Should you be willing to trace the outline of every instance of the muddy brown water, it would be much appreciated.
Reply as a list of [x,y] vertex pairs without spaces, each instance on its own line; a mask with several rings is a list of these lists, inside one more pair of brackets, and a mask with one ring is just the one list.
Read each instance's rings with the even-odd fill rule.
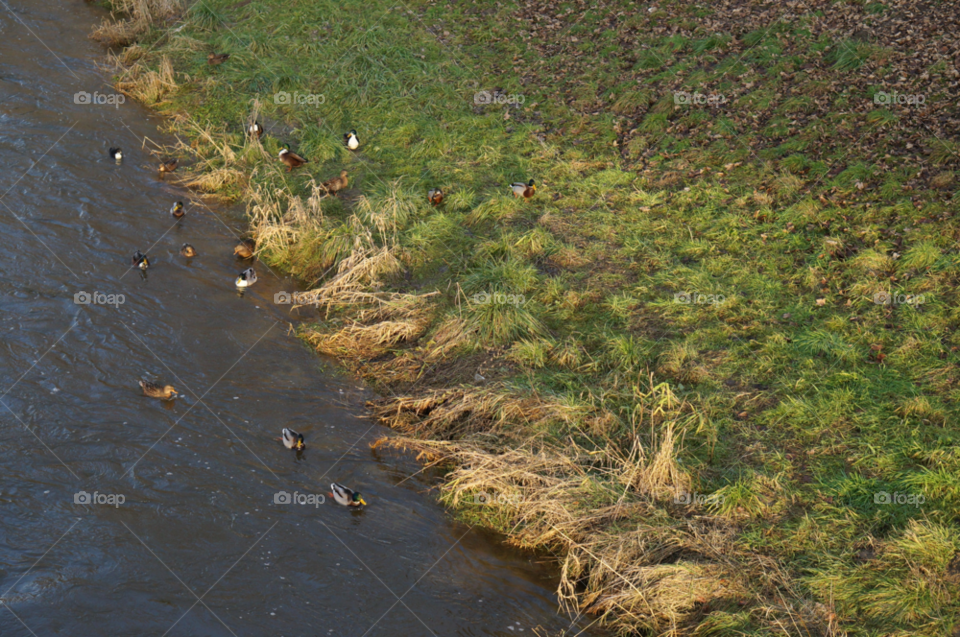
[[[0,636],[93,635],[533,635],[571,629],[570,619],[557,612],[555,565],[505,547],[498,537],[457,524],[430,496],[411,458],[378,456],[368,445],[386,431],[365,417],[362,402],[371,396],[357,381],[341,376],[288,333],[289,307],[274,304],[274,293],[296,288],[258,263],[259,282],[241,297],[233,285],[241,265],[231,254],[243,224],[239,209],[187,207],[187,217],[175,224],[167,209],[189,194],[157,178],[154,158],[140,146],[144,136],[160,140],[154,115],[129,100],[120,105],[97,65],[104,53],[86,36],[104,14],[80,1],[0,0],[0,479]],[[276,493],[323,496],[333,480],[361,489],[370,506],[360,511],[324,505],[276,503]],[[184,396],[169,404],[139,396],[139,379],[172,383]],[[284,425],[304,433],[309,448],[299,456],[274,441]],[[144,278],[128,264],[135,249],[146,250],[153,264]],[[194,245],[200,256],[187,260],[177,254],[184,241]],[[119,167],[106,154],[110,146],[121,146],[125,156]]]

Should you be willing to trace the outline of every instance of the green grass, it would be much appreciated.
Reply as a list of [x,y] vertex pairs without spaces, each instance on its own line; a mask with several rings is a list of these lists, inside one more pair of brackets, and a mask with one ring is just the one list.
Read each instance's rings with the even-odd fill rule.
[[[696,28],[696,21],[714,10],[681,2],[660,3],[653,14],[629,9],[616,28],[606,19],[616,11],[590,11],[560,28],[520,38],[519,5],[410,3],[416,14],[386,2],[206,0],[190,9],[176,38],[154,29],[139,38],[150,67],[167,55],[176,70],[180,89],[158,109],[186,113],[238,152],[232,164],[203,149],[209,168],[240,167],[256,187],[308,196],[308,182],[351,171],[351,195],[321,202],[322,218],[294,244],[270,247],[263,258],[312,282],[349,252],[359,227],[373,228],[377,243],[394,247],[404,274],[385,277],[383,289],[441,293],[431,299],[429,327],[417,342],[396,344],[395,356],[450,375],[428,378],[433,384],[473,382],[455,361],[476,361],[516,394],[549,397],[586,413],[607,413],[603,431],[574,418],[531,433],[553,445],[632,446],[639,408],[655,386],[666,385],[687,408],[664,408],[684,424],[680,461],[699,491],[721,495],[721,503],[697,508],[735,525],[738,550],[772,559],[789,575],[791,604],[823,604],[835,627],[852,635],[952,634],[960,611],[958,440],[958,224],[952,188],[936,188],[923,179],[958,169],[958,140],[943,138],[916,145],[916,162],[906,164],[895,129],[914,125],[910,109],[873,105],[874,79],[867,77],[893,53],[834,34],[812,35],[808,17],[791,24],[776,22],[740,36]],[[747,602],[687,618],[712,634],[782,634]],[[270,161],[244,147],[243,128],[254,97],[262,102],[262,120],[288,127],[262,141]],[[643,30],[643,49],[628,53],[616,45],[614,30],[685,24],[685,36]],[[722,108],[675,105],[674,90],[724,94],[731,101]],[[474,93],[496,87],[524,98],[518,107],[474,105]],[[284,142],[313,161],[289,175],[273,159]],[[441,360],[428,355],[454,325],[467,337]],[[536,178],[539,192],[530,202],[514,201],[506,184]],[[324,95],[319,105],[278,105],[274,92]],[[873,500],[881,492],[924,496],[920,506],[884,505]],[[877,293],[922,297],[923,303],[875,304]],[[361,152],[346,151],[339,138],[352,127],[360,131]],[[442,209],[431,208],[425,191],[439,185],[448,195]],[[523,297],[521,302],[475,303],[479,294]],[[207,67],[208,50],[232,52],[227,64]],[[370,378],[402,392],[411,384]],[[598,484],[610,479],[600,465],[591,469]],[[880,15],[885,5],[870,2],[865,14]],[[510,517],[486,520],[509,531]],[[220,194],[244,196],[240,187]]]

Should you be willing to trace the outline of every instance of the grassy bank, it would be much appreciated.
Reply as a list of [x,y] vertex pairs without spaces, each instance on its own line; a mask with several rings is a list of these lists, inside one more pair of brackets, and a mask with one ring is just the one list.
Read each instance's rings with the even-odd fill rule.
[[[960,457],[958,439],[958,250],[958,15],[948,2],[655,3],[609,2],[353,2],[124,0],[123,14],[95,34],[118,49],[117,87],[169,115],[191,188],[247,203],[260,258],[305,280],[325,319],[302,333],[320,352],[335,355],[383,393],[372,412],[401,435],[391,441],[448,468],[442,497],[467,519],[503,530],[519,545],[555,550],[562,566],[561,598],[569,611],[591,614],[626,634],[960,635]],[[284,142],[312,162],[290,174],[275,158]],[[534,178],[539,190],[530,201],[515,200],[506,184]],[[348,170],[350,188],[333,198],[317,186]],[[254,115],[268,131],[259,143],[243,133]],[[359,152],[346,150],[340,136],[352,128],[361,136]],[[210,51],[232,53],[220,67],[206,64]],[[425,198],[434,186],[447,193],[439,208]]]

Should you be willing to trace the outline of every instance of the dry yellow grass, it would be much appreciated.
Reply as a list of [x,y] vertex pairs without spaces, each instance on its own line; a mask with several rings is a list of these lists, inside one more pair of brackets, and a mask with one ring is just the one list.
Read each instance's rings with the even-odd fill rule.
[[150,105],[156,105],[161,103],[169,96],[177,91],[178,87],[171,62],[167,57],[163,57],[158,65],[159,69],[155,71],[138,62],[128,66],[123,65],[120,58],[113,58],[119,75],[114,83],[117,90],[137,100]]
[[114,14],[124,16],[123,20],[105,20],[93,33],[91,37],[104,45],[112,47],[126,46],[134,42],[137,37],[158,21],[172,18],[184,10],[184,0],[114,0]]
[[[838,635],[830,627],[836,616],[825,605],[776,603],[778,587],[788,586],[789,579],[774,560],[751,555],[736,543],[738,528],[722,517],[701,515],[668,517],[662,508],[646,502],[612,503],[600,493],[604,488],[586,468],[597,460],[595,455],[574,445],[561,450],[527,444],[493,453],[483,440],[436,441],[437,437],[464,435],[478,411],[488,417],[503,411],[507,398],[448,393],[443,396],[393,401],[394,413],[384,404],[378,414],[396,422],[406,414],[423,414],[420,427],[399,426],[417,436],[382,439],[375,446],[417,451],[422,462],[449,465],[450,472],[441,488],[442,498],[453,507],[469,508],[479,493],[487,498],[481,522],[494,522],[509,533],[509,541],[525,548],[555,549],[564,555],[557,595],[571,615],[594,614],[601,623],[615,623],[621,634],[653,629],[657,635],[686,635],[713,610],[740,608],[741,604],[761,598],[772,600],[756,610],[783,635]],[[648,464],[636,456],[621,457],[610,467],[631,479],[631,487],[645,493],[669,493],[690,483],[667,456],[671,444],[667,435],[660,449]]]

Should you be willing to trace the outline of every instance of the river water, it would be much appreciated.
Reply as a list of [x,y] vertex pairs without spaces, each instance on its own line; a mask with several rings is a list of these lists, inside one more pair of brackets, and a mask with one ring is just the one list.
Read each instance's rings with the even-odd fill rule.
[[[258,263],[259,282],[241,297],[232,283],[243,266],[231,253],[243,225],[239,210],[191,203],[189,193],[158,178],[155,158],[141,147],[144,136],[159,140],[157,117],[135,103],[76,103],[75,93],[113,95],[97,65],[104,52],[86,36],[104,14],[78,0],[0,0],[0,448],[0,636],[55,635],[391,635],[508,635],[557,634],[571,626],[557,611],[555,568],[501,545],[497,538],[453,522],[429,494],[411,458],[377,455],[368,445],[387,431],[364,417],[363,402],[371,396],[354,379],[343,377],[289,334],[290,307],[273,304],[274,293],[296,288]],[[359,511],[324,505],[276,503],[277,493],[323,496],[333,480],[361,489],[369,506]],[[139,379],[173,384],[183,396],[170,404],[140,396]],[[305,434],[308,448],[298,456],[274,440],[285,425]],[[128,266],[136,249],[146,251],[153,265],[144,276]],[[187,216],[176,224],[167,211],[176,199],[187,201]],[[125,156],[119,167],[106,154],[110,146],[122,146]],[[200,256],[187,260],[178,254],[183,242],[194,245]]]

